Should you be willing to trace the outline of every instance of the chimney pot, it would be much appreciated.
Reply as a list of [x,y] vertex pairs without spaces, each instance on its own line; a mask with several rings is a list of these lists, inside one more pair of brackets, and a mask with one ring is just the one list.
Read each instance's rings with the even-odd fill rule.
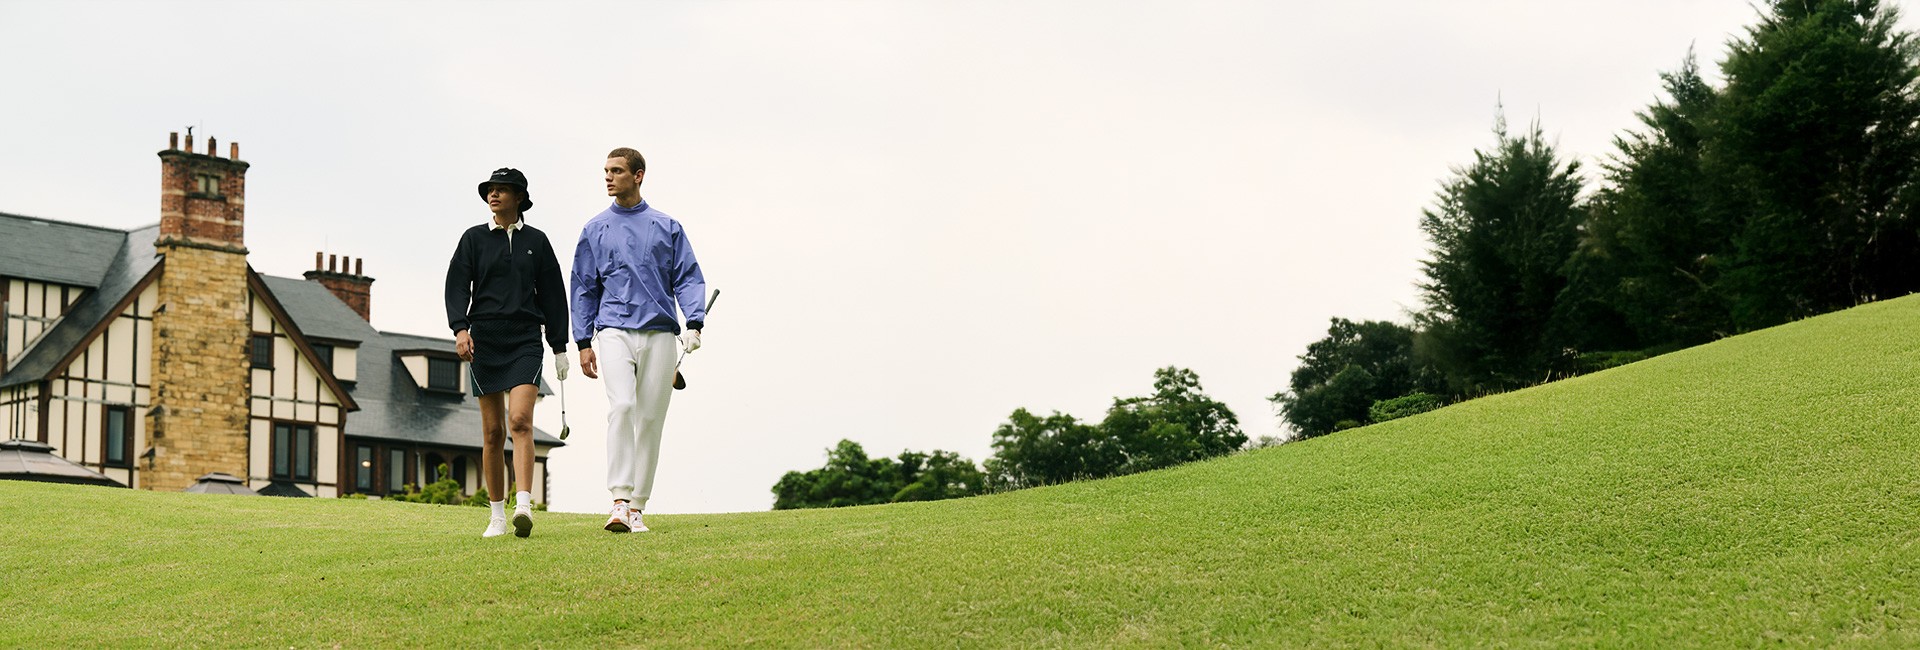
[[239,148],[237,142],[230,143],[230,159],[238,161],[239,159]]
[[178,140],[179,136],[178,132],[170,132],[169,139],[169,150],[178,150]]
[[207,142],[207,155],[217,157],[217,139],[210,136]]
[[315,265],[314,270],[318,271],[323,268],[323,259],[324,253],[316,250]]
[[338,255],[328,254],[328,265],[327,270],[330,272],[336,272]]
[[359,276],[364,276],[364,258],[357,258],[355,261],[355,270],[354,275]]
[[185,138],[184,146],[184,150],[189,153],[193,152],[194,145],[192,132],[190,130]]

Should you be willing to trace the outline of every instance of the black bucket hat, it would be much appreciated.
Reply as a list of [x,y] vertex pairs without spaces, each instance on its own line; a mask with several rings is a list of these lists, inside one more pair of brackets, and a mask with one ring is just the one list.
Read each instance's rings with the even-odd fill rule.
[[501,168],[492,172],[490,178],[478,185],[478,194],[485,201],[488,194],[488,186],[494,184],[506,184],[518,187],[524,196],[519,206],[519,210],[523,213],[531,209],[533,205],[530,199],[527,180],[524,174],[517,169],[507,168]]

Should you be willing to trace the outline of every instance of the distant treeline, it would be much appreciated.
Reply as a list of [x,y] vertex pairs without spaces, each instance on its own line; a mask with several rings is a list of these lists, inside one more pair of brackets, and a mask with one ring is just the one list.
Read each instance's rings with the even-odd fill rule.
[[868,458],[860,444],[845,439],[828,452],[827,464],[815,470],[787,472],[773,488],[776,509],[832,507],[953,498],[984,493],[1120,475],[1160,468],[1229,453],[1247,445],[1235,415],[1224,405],[1203,394],[1196,372],[1170,366],[1156,371],[1153,395],[1115,399],[1102,422],[1085,422],[1057,411],[1043,417],[1019,408],[993,434],[994,455],[980,467],[950,451],[904,452],[897,458]]
[[1539,124],[1516,136],[1497,118],[1494,144],[1443,181],[1434,206],[1424,211],[1421,226],[1433,243],[1421,286],[1425,304],[1408,325],[1334,319],[1327,337],[1309,346],[1287,389],[1271,398],[1298,437],[1311,437],[1378,420],[1373,412],[1411,400],[1428,405],[1518,388],[1920,289],[1920,143],[1916,45],[1912,34],[1895,29],[1895,10],[1872,0],[1782,0],[1769,3],[1760,22],[1729,44],[1718,88],[1702,79],[1691,51],[1677,70],[1661,74],[1667,96],[1638,113],[1639,127],[1619,136],[1594,188],[1587,188],[1578,168],[1544,140]]

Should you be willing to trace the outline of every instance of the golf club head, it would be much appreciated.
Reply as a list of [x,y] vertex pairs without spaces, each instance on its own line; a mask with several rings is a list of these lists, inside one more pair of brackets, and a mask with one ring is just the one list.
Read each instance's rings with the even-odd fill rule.
[[672,386],[674,390],[682,390],[686,387],[686,383],[682,374],[676,371],[674,380]]
[[558,437],[562,440],[566,440],[570,433],[570,427],[563,425]]

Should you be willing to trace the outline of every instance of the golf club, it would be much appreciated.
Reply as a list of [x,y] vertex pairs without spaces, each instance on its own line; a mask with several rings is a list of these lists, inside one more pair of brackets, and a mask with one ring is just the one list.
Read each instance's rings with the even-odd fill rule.
[[567,424],[566,419],[566,403],[564,383],[564,378],[555,382],[559,384],[559,389],[561,400],[561,410],[562,428],[559,434],[559,439],[566,440],[570,432],[570,428]]
[[[683,376],[678,370],[681,364],[689,353],[682,353],[676,362],[675,371],[675,377],[672,386],[674,390],[682,390],[687,386]],[[716,301],[720,291],[716,288],[707,302],[706,311],[710,314],[711,309]]]

